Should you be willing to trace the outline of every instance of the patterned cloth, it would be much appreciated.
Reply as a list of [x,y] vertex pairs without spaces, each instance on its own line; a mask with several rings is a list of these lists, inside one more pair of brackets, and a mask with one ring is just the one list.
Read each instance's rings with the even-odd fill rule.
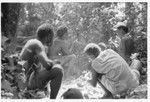
[[139,82],[137,74],[136,75],[137,71],[135,74],[135,71],[131,70],[131,69],[124,59],[118,54],[114,51],[110,49],[106,50],[102,52],[101,53],[97,58],[92,61],[92,66],[96,72],[106,74],[102,76],[102,80],[101,81],[104,86],[111,92],[113,93],[111,94],[119,94],[129,89],[137,87],[139,84]]

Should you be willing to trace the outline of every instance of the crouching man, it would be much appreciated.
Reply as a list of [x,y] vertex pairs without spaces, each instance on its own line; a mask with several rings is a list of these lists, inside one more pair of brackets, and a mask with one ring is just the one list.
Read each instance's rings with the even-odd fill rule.
[[[96,85],[98,81],[100,85],[101,85],[105,92],[104,98],[113,98],[113,96],[118,95],[120,95],[127,92],[128,90],[136,88],[139,84],[139,79],[140,75],[138,70],[139,68],[138,64],[134,64],[135,66],[130,68],[126,61],[118,54],[114,51],[110,49],[107,49],[103,51],[101,51],[101,49],[97,44],[91,43],[84,48],[84,52],[91,60],[92,79],[91,81],[90,81],[93,86],[97,86]],[[135,63],[140,63],[138,62],[132,62]]]
[[27,69],[25,69],[27,77],[27,89],[30,90],[43,90],[49,82],[50,80],[50,90],[51,88],[50,97],[51,99],[55,99],[57,96],[58,92],[60,88],[63,75],[63,71],[60,65],[55,66],[53,61],[48,58],[46,52],[45,53],[45,48],[44,46],[49,44],[50,46],[53,41],[53,34],[54,36],[53,30],[50,24],[42,24],[37,30],[37,37],[36,39],[32,39],[27,42],[23,48],[21,52],[20,57],[21,59],[26,61],[28,62],[28,66]]

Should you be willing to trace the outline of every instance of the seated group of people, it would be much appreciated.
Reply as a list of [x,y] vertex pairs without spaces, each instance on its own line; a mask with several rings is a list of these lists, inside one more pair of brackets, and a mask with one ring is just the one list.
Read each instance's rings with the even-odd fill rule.
[[[74,60],[76,56],[69,51],[68,44],[69,43],[65,42],[68,32],[66,27],[61,27],[57,32],[57,37],[53,41],[54,35],[53,29],[51,25],[46,23],[39,26],[36,33],[37,33],[37,37],[36,39],[32,39],[27,42],[23,48],[20,54],[20,59],[28,62],[28,66],[25,70],[27,77],[27,89],[30,90],[43,90],[48,85],[51,89],[50,93],[50,97],[51,99],[55,99],[56,98],[60,88],[61,87],[62,79],[64,75],[65,67],[66,63],[70,62],[69,63],[69,68],[72,69],[71,66],[74,62]],[[88,81],[94,86],[96,86],[97,82],[100,84],[106,93],[104,98],[109,98],[114,95],[119,94],[125,93],[128,90],[137,87],[139,84],[139,79],[140,75],[138,70],[140,66],[140,62],[135,58],[134,57],[131,66],[129,66],[125,60],[117,53],[111,49],[106,49],[104,45],[106,44],[102,44],[98,45],[94,43],[90,43],[84,48],[84,52],[88,57],[90,60],[89,69],[91,70],[92,74],[92,80]],[[73,97],[69,97],[64,94],[64,98],[72,98],[73,100]],[[75,98],[84,98],[79,95],[80,96]]]

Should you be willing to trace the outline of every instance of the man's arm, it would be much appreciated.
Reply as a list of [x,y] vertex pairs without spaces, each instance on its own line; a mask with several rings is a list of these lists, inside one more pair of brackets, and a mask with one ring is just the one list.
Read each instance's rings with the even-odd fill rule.
[[125,46],[125,42],[123,38],[121,41],[120,52],[119,52],[121,57],[125,59],[126,61],[125,54],[125,49],[126,51]]
[[34,50],[37,55],[37,56],[39,60],[43,66],[44,67],[48,70],[50,70],[52,68],[53,64],[52,60],[49,59],[45,51],[44,46],[40,43],[36,43],[34,47]]
[[48,70],[50,70],[52,68],[53,64],[52,60],[48,59],[48,58],[45,52],[44,51],[40,51],[38,54],[39,61],[40,61],[43,66],[44,67]]
[[91,78],[90,82],[93,87],[96,87],[98,78],[98,73],[94,70],[92,69],[91,71],[92,75],[92,80]]
[[68,47],[65,42],[63,43],[61,43],[61,50],[64,56],[65,55],[71,55],[71,53]]
[[52,66],[52,60],[48,59],[47,54],[46,54],[44,45],[39,41],[37,40],[31,40],[30,42],[29,49],[37,56],[39,61],[43,66],[44,67],[48,70],[50,70]]
[[99,83],[99,84],[102,88],[104,90],[105,94],[103,97],[104,98],[108,99],[107,98],[109,99],[110,97],[112,100],[113,97],[111,92],[101,83],[101,79],[104,74],[100,73],[97,73],[94,69],[90,70],[92,71],[92,80],[90,80],[91,85],[94,87],[96,87],[97,83]]
[[91,78],[90,83],[93,84],[91,85],[95,87],[98,81],[99,79],[99,82],[104,74],[102,73],[95,72],[97,71],[93,69],[95,68],[92,67],[92,63],[90,62],[88,66],[88,69],[91,71],[92,75],[92,80]]
[[93,79],[89,80],[90,84],[94,87],[96,87],[98,75],[98,73],[92,68],[91,63],[89,63],[88,68],[91,72],[92,76],[92,78]]

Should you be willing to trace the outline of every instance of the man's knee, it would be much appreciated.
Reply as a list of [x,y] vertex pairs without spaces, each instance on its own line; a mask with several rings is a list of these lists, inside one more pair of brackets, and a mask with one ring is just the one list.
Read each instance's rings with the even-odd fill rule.
[[63,75],[64,71],[62,67],[54,67],[53,69],[53,73],[55,73],[55,75],[62,77],[63,77]]

